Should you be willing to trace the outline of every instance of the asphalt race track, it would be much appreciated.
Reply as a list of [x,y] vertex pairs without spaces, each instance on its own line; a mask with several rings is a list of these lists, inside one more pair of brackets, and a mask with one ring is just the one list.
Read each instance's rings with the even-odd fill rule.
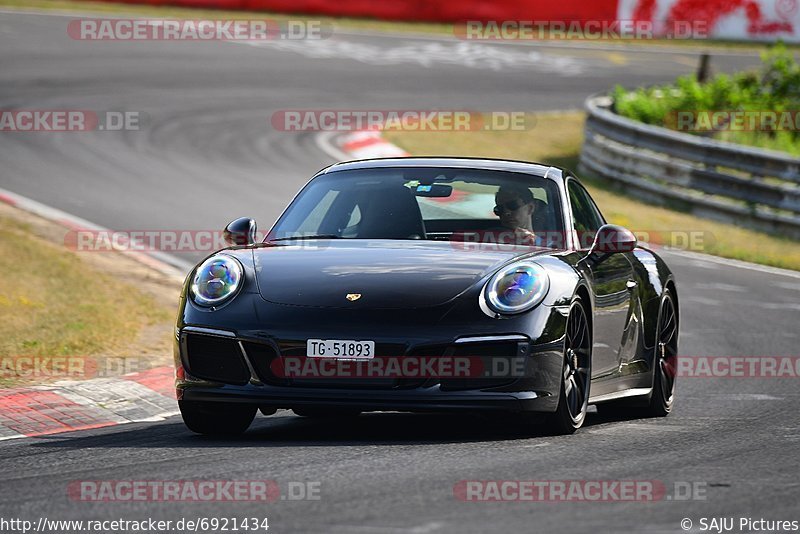
[[[0,440],[0,517],[67,519],[171,519],[206,517],[268,517],[273,532],[413,533],[510,531],[682,532],[680,520],[707,517],[747,517],[797,521],[800,496],[800,416],[797,411],[798,379],[685,378],[679,382],[675,412],[664,420],[613,421],[592,412],[584,429],[569,437],[533,436],[511,431],[499,421],[439,415],[374,414],[337,424],[301,419],[286,411],[269,418],[260,416],[242,439],[220,440],[191,435],[179,418],[34,439]],[[0,133],[0,186],[109,228],[123,229],[221,229],[230,219],[249,214],[268,227],[300,186],[317,170],[333,161],[311,133],[283,133],[270,127],[269,117],[277,110],[311,108],[538,110],[578,109],[586,97],[618,83],[631,86],[667,81],[696,68],[697,56],[690,51],[467,43],[446,39],[337,33],[326,52],[307,44],[256,46],[217,42],[82,42],[69,39],[63,16],[1,13],[0,24],[0,108],[75,109],[142,111],[148,119],[142,131],[73,133]],[[800,338],[800,276],[671,253],[664,255],[677,275],[681,308],[681,354],[699,356],[795,356]],[[283,490],[291,482],[319,483],[320,499],[262,503],[74,502],[65,489],[72,480],[226,480],[275,479]],[[516,503],[462,502],[454,497],[453,486],[463,480],[659,480],[665,483],[670,496],[656,502],[596,502]],[[737,52],[713,57],[715,69],[730,70],[758,63],[754,53]],[[702,487],[704,499],[682,500],[673,485]]]

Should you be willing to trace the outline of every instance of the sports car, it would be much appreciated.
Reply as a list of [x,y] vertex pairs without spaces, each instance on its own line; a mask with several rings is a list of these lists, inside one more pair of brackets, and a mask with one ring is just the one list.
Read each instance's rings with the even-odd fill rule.
[[665,416],[673,409],[679,320],[678,294],[673,274],[658,254],[640,245],[632,231],[607,223],[582,183],[568,170],[527,162],[462,158],[393,158],[338,163],[321,170],[304,186],[262,240],[257,240],[256,221],[244,217],[231,222],[223,231],[228,247],[207,257],[188,275],[182,292],[175,333],[176,390],[183,419],[190,431],[207,434],[234,434],[246,431],[259,410],[267,415],[284,408],[306,417],[351,417],[370,411],[450,412],[504,414],[520,425],[544,424],[553,434],[573,433],[583,425],[589,407],[638,416]]

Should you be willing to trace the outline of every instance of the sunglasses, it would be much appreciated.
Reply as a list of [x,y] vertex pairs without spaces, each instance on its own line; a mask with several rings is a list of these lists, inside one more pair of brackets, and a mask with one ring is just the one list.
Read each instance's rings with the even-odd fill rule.
[[500,215],[504,212],[510,212],[515,211],[528,204],[525,200],[520,199],[516,199],[505,203],[496,205],[493,210],[495,215]]

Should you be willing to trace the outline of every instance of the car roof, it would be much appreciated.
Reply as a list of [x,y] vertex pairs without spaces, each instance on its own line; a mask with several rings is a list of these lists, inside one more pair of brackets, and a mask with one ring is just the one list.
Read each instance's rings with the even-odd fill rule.
[[561,168],[537,163],[512,160],[485,158],[455,157],[398,157],[393,158],[382,158],[348,161],[334,164],[321,170],[317,175],[343,171],[367,169],[386,168],[421,167],[439,167],[473,169],[514,172],[558,179],[563,179],[568,173]]

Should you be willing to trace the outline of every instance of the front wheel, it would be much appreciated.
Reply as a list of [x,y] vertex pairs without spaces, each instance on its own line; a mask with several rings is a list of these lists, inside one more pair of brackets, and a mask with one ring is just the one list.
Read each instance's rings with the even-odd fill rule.
[[578,296],[572,303],[567,321],[564,346],[564,357],[562,373],[562,379],[557,410],[550,416],[549,429],[555,434],[572,434],[581,427],[585,420],[587,411],[591,379],[591,363],[592,347],[588,321],[585,309],[581,300]]
[[256,414],[257,406],[253,405],[226,403],[218,403],[195,401],[179,401],[179,406],[184,423],[192,431],[199,434],[216,435],[234,435],[243,433],[248,429]]

